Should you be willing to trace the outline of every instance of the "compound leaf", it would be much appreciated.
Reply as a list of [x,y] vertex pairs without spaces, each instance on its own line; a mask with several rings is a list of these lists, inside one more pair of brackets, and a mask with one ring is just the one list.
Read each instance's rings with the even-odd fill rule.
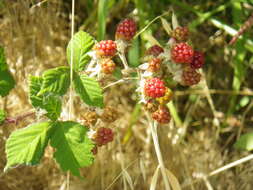
[[44,153],[44,151],[48,143],[49,138],[52,132],[51,128],[52,128],[53,124],[49,122],[43,122],[39,123],[36,123],[32,124],[25,128],[14,131],[10,136],[7,141],[6,145],[7,163],[5,169],[5,170],[9,169],[9,168],[20,164],[33,165],[38,164],[40,160]]
[[251,133],[247,133],[241,136],[235,144],[234,146],[235,148],[249,151],[253,150],[253,132],[249,132]]
[[67,91],[69,87],[70,83],[70,71],[69,67],[63,66],[55,68],[51,69],[50,69],[44,72],[42,76],[43,81],[41,89],[38,95],[41,95],[47,93],[53,93],[61,96],[65,94]]
[[54,157],[60,166],[63,171],[70,171],[73,175],[81,177],[80,176],[79,168],[83,167],[88,166],[93,163],[94,157],[91,151],[94,146],[91,140],[88,138],[87,133],[88,129],[78,123],[70,121],[60,122],[56,123],[56,125],[53,136],[51,137],[50,142],[51,146],[55,148],[56,150],[54,154]]
[[67,47],[67,55],[68,63],[71,64],[71,48],[73,48],[73,69],[76,71],[82,71],[86,65],[90,60],[90,56],[87,54],[92,48],[95,42],[94,38],[87,33],[83,31],[80,31],[76,33],[70,41]]
[[99,84],[95,79],[83,74],[84,75],[75,75],[74,83],[77,94],[81,97],[82,101],[88,105],[93,106],[99,107],[103,107],[103,94],[102,89]]

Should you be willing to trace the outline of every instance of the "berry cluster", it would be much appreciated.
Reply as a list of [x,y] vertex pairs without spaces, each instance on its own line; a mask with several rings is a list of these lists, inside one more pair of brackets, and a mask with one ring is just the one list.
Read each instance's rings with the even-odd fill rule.
[[171,116],[166,104],[172,100],[173,94],[172,90],[167,86],[164,80],[170,78],[182,85],[186,86],[190,86],[195,85],[199,83],[201,79],[201,74],[196,70],[203,66],[204,62],[204,55],[202,52],[196,51],[193,48],[187,41],[189,37],[189,31],[187,27],[176,27],[171,34],[171,39],[169,40],[168,45],[164,48],[158,45],[154,45],[147,49],[144,59],[145,63],[144,63],[138,67],[141,71],[141,77],[140,86],[137,90],[140,94],[141,100],[145,105],[145,109],[151,113],[153,119],[162,124],[169,123]]
[[[124,20],[118,24],[115,34],[115,41],[111,40],[103,40],[95,44],[94,49],[93,47],[94,52],[90,52],[90,56],[92,57],[92,60],[88,65],[86,69],[86,73],[90,76],[95,77],[100,80],[100,79],[113,74],[116,68],[116,64],[113,60],[114,56],[119,55],[120,57],[122,53],[125,53],[125,51],[129,45],[130,40],[133,38],[136,33],[137,27],[136,22],[132,19],[126,19]],[[123,62],[124,67],[128,69],[128,64],[127,66],[125,62]]]
[[[88,126],[91,130],[90,134],[90,138],[94,141],[95,145],[95,146],[92,151],[94,155],[98,153],[98,147],[105,145],[113,140],[114,133],[113,133],[112,129],[105,127],[99,125],[104,124],[104,123],[109,124],[107,123],[112,123],[118,119],[119,115],[119,114],[115,108],[108,106],[101,110],[94,110],[86,112],[83,116],[83,119],[84,125]],[[97,121],[100,120],[100,122]]]
[[185,27],[177,27],[172,33],[172,38],[176,40],[171,45],[171,61],[174,63],[183,65],[181,70],[182,70],[180,79],[182,81],[178,81],[181,85],[190,86],[198,84],[200,82],[201,76],[197,69],[200,69],[204,64],[204,54],[201,52],[194,50],[186,41],[188,40],[189,34],[188,29]]
[[[104,40],[99,42],[95,45],[91,54],[92,60],[88,65],[86,71],[91,76],[96,76],[98,80],[105,83],[104,77],[111,76],[115,72],[116,65],[113,59],[116,55],[119,57],[124,67],[122,70],[123,77],[133,71],[137,71],[138,75],[139,86],[137,89],[140,98],[140,102],[144,103],[144,107],[150,114],[152,119],[161,124],[165,124],[169,123],[171,119],[171,115],[167,105],[173,99],[173,94],[172,87],[164,81],[172,80],[184,86],[190,86],[198,84],[202,78],[198,71],[204,64],[204,55],[202,52],[194,50],[188,41],[190,35],[187,27],[181,27],[177,26],[171,33],[171,37],[165,47],[156,44],[147,49],[145,55],[142,59],[144,63],[137,68],[129,68],[125,54],[132,40],[136,33],[137,25],[133,19],[125,19],[118,24],[115,34],[115,41],[111,40]],[[105,145],[113,140],[114,133],[111,128],[96,125],[107,124],[113,122],[118,118],[117,110],[111,107],[107,107],[101,112],[93,111],[86,114],[84,120],[86,124],[93,128],[92,138],[96,145],[96,147],[91,151],[96,155],[98,147]]]

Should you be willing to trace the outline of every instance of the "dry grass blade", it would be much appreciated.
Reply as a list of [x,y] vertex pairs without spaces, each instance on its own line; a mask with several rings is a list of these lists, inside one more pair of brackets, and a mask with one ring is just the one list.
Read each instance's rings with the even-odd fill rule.
[[166,170],[167,174],[170,184],[172,188],[172,190],[181,190],[180,184],[178,180],[174,174],[172,172],[167,169]]
[[162,23],[163,28],[164,28],[168,35],[171,35],[172,30],[171,26],[167,21],[166,19],[162,18],[160,18]]
[[160,168],[158,165],[157,167],[151,181],[150,188],[150,190],[156,190],[157,181],[159,177],[159,172]]

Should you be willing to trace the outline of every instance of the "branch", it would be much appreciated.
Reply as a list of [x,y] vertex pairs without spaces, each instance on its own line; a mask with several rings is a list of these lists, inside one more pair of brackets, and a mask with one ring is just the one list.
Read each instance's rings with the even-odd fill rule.
[[4,122],[4,124],[15,124],[17,125],[19,121],[21,121],[28,117],[32,116],[37,112],[31,111],[33,112],[28,112],[24,114],[14,117],[7,117]]

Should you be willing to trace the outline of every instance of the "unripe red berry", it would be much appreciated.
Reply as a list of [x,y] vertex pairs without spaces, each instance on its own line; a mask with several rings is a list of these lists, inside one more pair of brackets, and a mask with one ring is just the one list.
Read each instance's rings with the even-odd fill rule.
[[165,92],[166,88],[163,81],[161,79],[157,78],[149,78],[151,79],[146,79],[145,83],[144,88],[145,95],[150,97],[155,98],[161,97],[165,95]]
[[149,61],[149,65],[148,70],[152,72],[156,72],[160,70],[162,60],[159,58],[153,58]]
[[174,62],[179,63],[186,63],[190,64],[192,62],[193,58],[194,51],[193,50],[191,46],[185,43],[179,43],[175,45],[174,45],[171,50],[171,57]]
[[163,48],[157,45],[155,45],[151,46],[147,51],[146,54],[156,56],[160,55],[159,54],[164,52]]
[[115,42],[111,40],[105,40],[101,41],[95,45],[95,47],[96,53],[98,57],[112,57],[116,54],[117,50],[117,46]]
[[204,55],[203,53],[198,51],[194,51],[193,59],[191,63],[191,67],[194,69],[198,69],[202,67],[204,64]]
[[189,31],[187,27],[177,27],[177,28],[173,30],[171,36],[178,41],[186,41],[188,39],[189,35]]
[[165,124],[170,122],[171,118],[171,116],[169,110],[166,106],[160,106],[158,110],[152,114],[152,118],[158,122],[158,123]]
[[106,74],[112,74],[114,71],[116,67],[116,64],[112,61],[114,60],[108,59],[103,59],[101,62],[102,72]]
[[132,19],[126,18],[128,19],[125,19],[119,23],[116,30],[116,34],[115,35],[116,39],[126,40],[127,41],[131,40],[134,36],[137,30],[137,27],[135,21]]
[[182,76],[182,85],[189,86],[195,85],[199,83],[201,78],[201,74],[199,73],[194,69],[189,66],[188,66],[184,68]]
[[112,130],[113,129],[102,127],[98,129],[96,133],[94,141],[95,141],[97,146],[100,146],[105,145],[110,142],[113,141],[114,134]]

